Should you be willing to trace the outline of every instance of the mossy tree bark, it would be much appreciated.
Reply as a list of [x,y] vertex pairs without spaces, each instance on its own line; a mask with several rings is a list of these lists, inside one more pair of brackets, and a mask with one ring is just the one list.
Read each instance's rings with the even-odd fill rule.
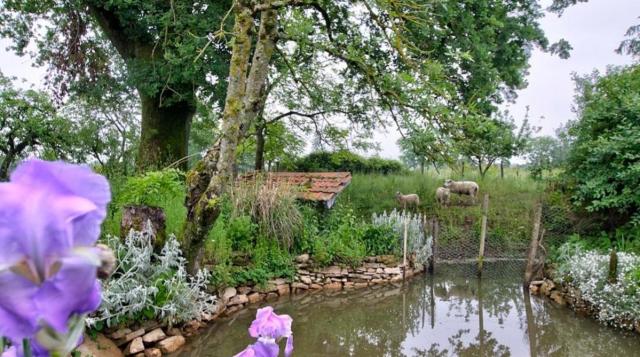
[[277,18],[275,10],[268,8],[261,11],[260,27],[254,52],[251,59],[253,19],[253,10],[249,1],[241,0],[234,5],[235,25],[228,88],[222,122],[222,131],[220,139],[209,149],[205,156],[187,176],[187,185],[188,191],[186,199],[187,215],[184,232],[184,244],[189,272],[196,273],[202,263],[204,243],[211,228],[220,215],[221,201],[234,179],[234,170],[238,145],[244,136],[247,128],[261,111],[262,97],[267,79],[269,66],[274,51],[277,32],[276,22]]
[[[189,83],[172,83],[173,88],[179,88],[181,93],[178,98],[169,90],[159,90],[155,93],[150,93],[148,89],[142,89],[148,83],[143,83],[138,86],[141,103],[142,113],[141,132],[139,152],[136,164],[138,171],[143,171],[162,168],[180,161],[176,166],[187,169],[188,141],[192,118],[195,113],[195,106],[193,85]],[[121,22],[118,14],[110,7],[91,3],[89,8],[93,16],[100,27],[126,63],[151,64],[157,56],[163,52],[162,45],[157,43],[153,37],[143,34],[132,37],[128,28]],[[135,67],[129,69],[135,71]]]
[[142,108],[141,136],[137,164],[137,169],[141,172],[152,169],[161,169],[171,165],[184,169],[187,169],[188,144],[191,121],[196,110],[194,103],[187,100],[179,101],[168,104],[162,104],[160,96],[150,96],[140,93]]

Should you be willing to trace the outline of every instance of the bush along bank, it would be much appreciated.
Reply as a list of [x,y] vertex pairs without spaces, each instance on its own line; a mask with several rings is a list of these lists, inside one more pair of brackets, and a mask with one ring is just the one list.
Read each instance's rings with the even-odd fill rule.
[[547,268],[546,279],[532,282],[529,288],[533,294],[546,296],[559,305],[567,305],[581,315],[590,316],[607,325],[627,330],[633,330],[640,334],[640,256],[625,252],[606,254],[596,251],[578,251],[566,258],[553,270]]

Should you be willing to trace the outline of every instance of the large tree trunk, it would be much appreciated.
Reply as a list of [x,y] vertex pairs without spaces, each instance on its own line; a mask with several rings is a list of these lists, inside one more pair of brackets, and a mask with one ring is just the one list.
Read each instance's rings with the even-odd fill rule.
[[0,165],[0,182],[7,181],[8,181],[9,175],[9,169],[11,165],[14,160],[14,158],[12,154],[7,154]]
[[209,150],[205,156],[187,176],[188,193],[186,198],[187,216],[184,233],[184,243],[189,272],[194,273],[199,269],[203,255],[203,248],[209,231],[219,216],[223,197],[233,181],[233,169],[236,159],[237,147],[247,128],[256,117],[259,110],[260,95],[263,93],[268,73],[268,68],[275,46],[276,32],[276,13],[272,10],[262,11],[258,40],[249,71],[252,42],[251,32],[253,25],[252,11],[248,2],[245,0],[236,2],[234,10],[235,15],[234,36],[226,101],[222,121],[222,135],[218,142]]
[[172,102],[168,105],[160,105],[160,96],[149,96],[140,92],[142,111],[141,136],[137,164],[138,171],[143,171],[164,168],[172,164],[183,169],[187,169],[188,144],[191,121],[196,110],[194,104],[189,101],[182,101]]
[[260,171],[264,170],[264,161],[265,139],[265,135],[266,127],[262,123],[257,125],[256,126],[256,145],[255,160],[255,164],[254,168],[256,171]]

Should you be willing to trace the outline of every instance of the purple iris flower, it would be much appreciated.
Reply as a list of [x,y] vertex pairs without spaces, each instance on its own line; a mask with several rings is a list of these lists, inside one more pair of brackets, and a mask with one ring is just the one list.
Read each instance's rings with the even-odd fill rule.
[[278,357],[279,353],[279,345],[273,341],[259,341],[249,346],[243,351],[233,357]]
[[279,348],[277,341],[286,337],[287,341],[285,349],[285,356],[291,356],[293,350],[292,319],[289,315],[278,315],[273,312],[273,308],[269,306],[257,311],[256,319],[252,323],[249,329],[250,336],[259,339],[256,343],[247,347],[246,349],[234,357],[277,357],[279,353]]
[[[15,347],[25,338],[32,339],[44,328],[63,334],[69,330],[68,322],[71,316],[95,311],[100,303],[100,291],[96,276],[97,268],[100,264],[99,250],[94,247],[100,233],[100,225],[105,217],[107,204],[110,200],[110,190],[107,180],[86,167],[57,162],[30,160],[23,163],[12,173],[9,183],[0,183],[0,267],[0,335],[9,338]],[[42,346],[34,346],[35,353]]]

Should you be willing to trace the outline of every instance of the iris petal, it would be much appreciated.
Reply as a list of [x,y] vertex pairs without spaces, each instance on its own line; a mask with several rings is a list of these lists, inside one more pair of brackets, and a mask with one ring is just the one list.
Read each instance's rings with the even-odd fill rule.
[[38,288],[34,283],[19,275],[9,271],[0,273],[0,336],[4,336],[15,342],[32,335],[36,330],[37,311],[31,298]]

